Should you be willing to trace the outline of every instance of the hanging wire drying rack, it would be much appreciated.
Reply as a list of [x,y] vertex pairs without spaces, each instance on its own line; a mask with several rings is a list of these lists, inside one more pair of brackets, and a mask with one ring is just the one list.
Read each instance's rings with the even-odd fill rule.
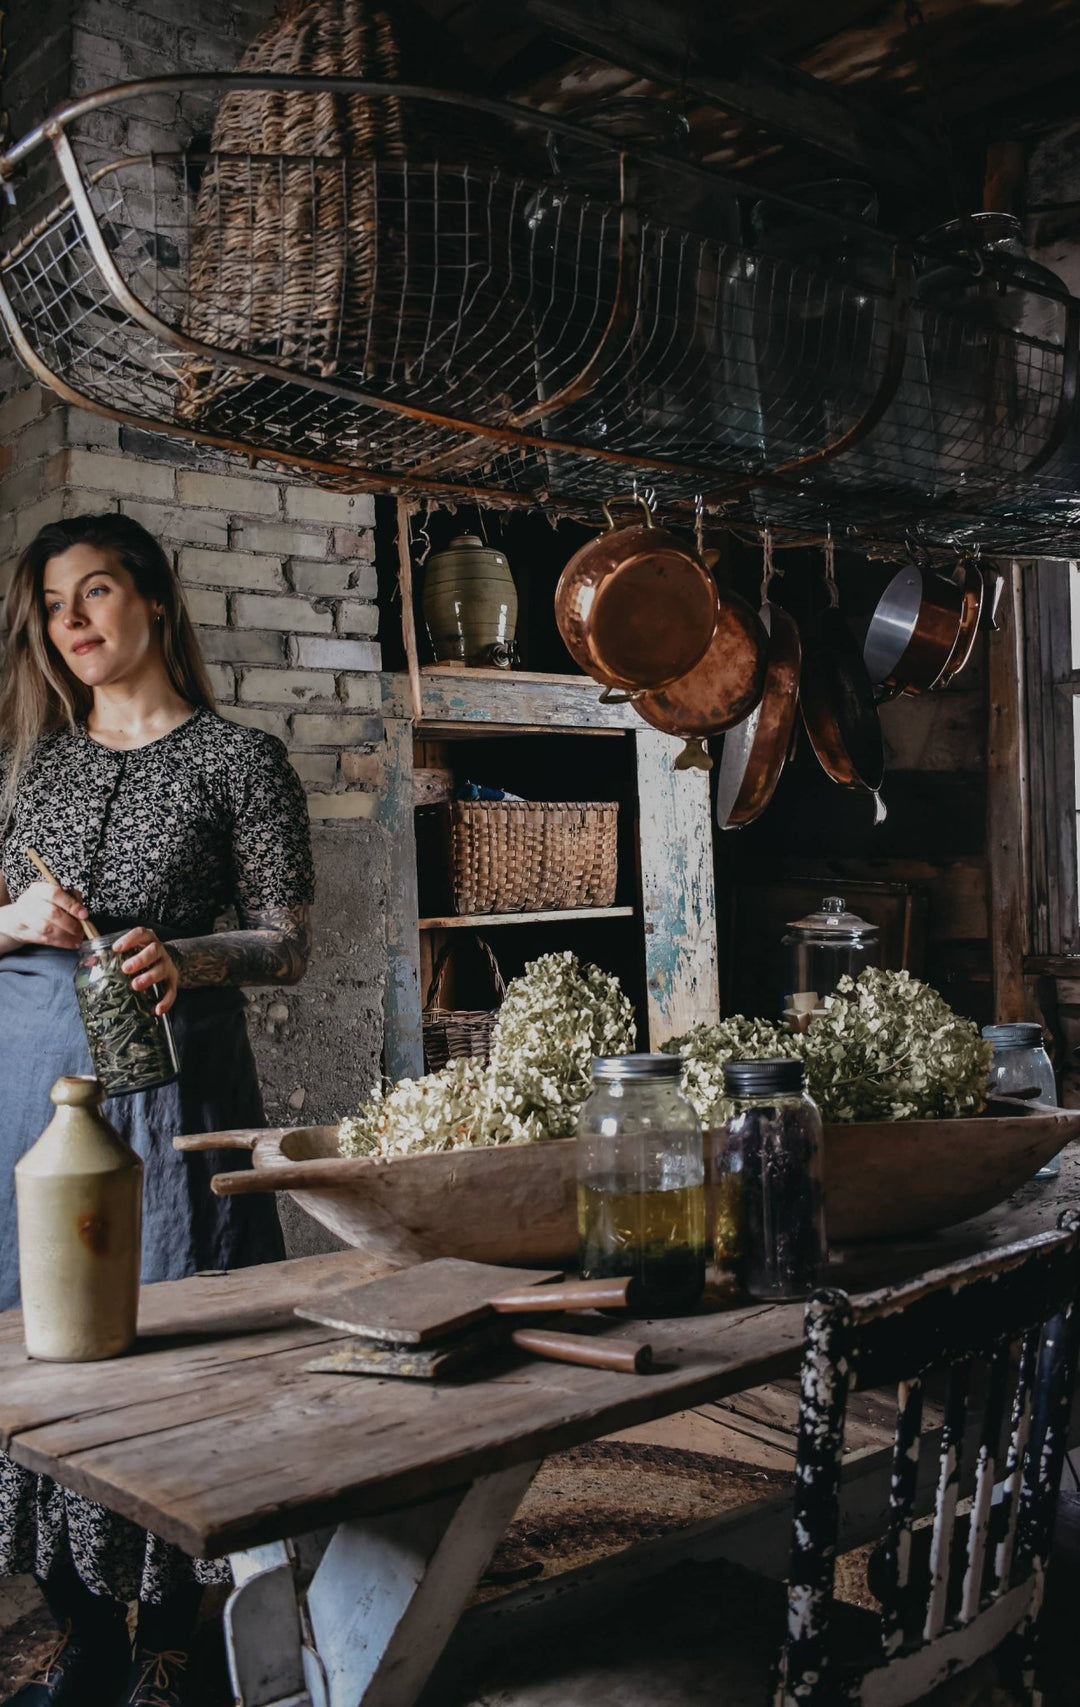
[[[528,108],[416,86],[297,75],[218,74],[152,79],[106,89],[64,106],[0,157],[0,178],[27,215],[0,257],[0,316],[17,355],[36,378],[71,402],[125,423],[282,466],[325,487],[589,516],[611,491],[648,490],[667,512],[704,510],[784,534],[838,532],[877,542],[963,543],[1014,553],[1080,551],[1080,504],[1070,426],[1076,391],[1080,305],[1067,293],[1030,290],[1029,330],[919,295],[919,255],[879,231],[755,191],[727,176],[670,156],[628,151],[614,138]],[[254,151],[224,137],[220,115],[241,100],[395,107],[415,117],[409,151],[381,155],[364,147]],[[151,130],[179,146],[138,151],[130,140]],[[988,264],[1003,292],[1021,287],[1006,265]]]

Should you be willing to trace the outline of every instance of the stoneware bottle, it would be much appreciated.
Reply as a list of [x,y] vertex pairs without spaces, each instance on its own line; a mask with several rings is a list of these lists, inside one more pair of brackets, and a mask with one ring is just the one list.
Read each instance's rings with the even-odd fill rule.
[[49,1094],[57,1112],[39,1139],[15,1166],[21,1287],[26,1347],[31,1358],[62,1362],[107,1359],[127,1351],[135,1339],[141,1244],[142,1161],[101,1115],[102,1085],[90,1077],[61,1077]]
[[516,634],[518,603],[516,589],[506,558],[473,534],[454,536],[445,550],[431,555],[426,564],[422,602],[423,614],[436,660],[509,668]]

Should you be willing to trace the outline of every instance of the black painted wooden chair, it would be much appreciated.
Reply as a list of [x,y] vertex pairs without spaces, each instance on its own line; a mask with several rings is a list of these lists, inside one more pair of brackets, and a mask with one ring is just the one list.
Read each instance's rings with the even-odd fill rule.
[[[854,1301],[839,1291],[820,1292],[807,1304],[790,1575],[786,1588],[727,1563],[686,1565],[653,1580],[606,1617],[515,1644],[458,1692],[445,1678],[438,1701],[493,1707],[763,1707],[905,1707],[943,1686],[934,1707],[945,1707],[949,1681],[994,1652],[1014,1700],[1038,1706],[1034,1669],[1038,1621],[1063,1463],[1080,1333],[1080,1214],[1055,1231],[923,1276],[916,1282]],[[880,1618],[833,1599],[844,1426],[849,1393],[895,1386],[899,1395],[886,1535],[877,1557]],[[936,1370],[946,1375],[944,1418],[933,1458],[921,1445],[924,1385]],[[916,1519],[920,1488],[933,1488],[932,1527]],[[972,1484],[963,1513],[957,1512],[964,1481]]]

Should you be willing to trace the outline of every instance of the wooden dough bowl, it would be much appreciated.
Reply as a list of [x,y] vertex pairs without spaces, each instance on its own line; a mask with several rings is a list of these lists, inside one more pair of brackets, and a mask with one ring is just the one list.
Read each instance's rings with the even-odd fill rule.
[[[178,1150],[250,1150],[252,1168],[215,1176],[214,1189],[227,1195],[264,1190],[288,1191],[302,1208],[348,1244],[402,1264],[442,1255],[496,1263],[571,1263],[576,1253],[574,1141],[348,1161],[338,1155],[336,1126],[236,1131],[175,1138]],[[1014,1103],[1015,1113],[954,1120],[828,1126],[825,1139],[827,1227],[832,1242],[874,1240],[925,1232],[981,1214],[999,1204],[1080,1131],[1080,1110],[1027,1110]]]

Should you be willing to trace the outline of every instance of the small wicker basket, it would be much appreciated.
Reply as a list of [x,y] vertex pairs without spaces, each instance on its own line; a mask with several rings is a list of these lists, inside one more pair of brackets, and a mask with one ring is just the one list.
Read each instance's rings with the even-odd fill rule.
[[445,859],[451,882],[451,905],[457,914],[491,914],[612,906],[616,890],[618,804],[614,802],[573,802],[479,801],[447,803],[439,808]]
[[423,1048],[426,1068],[430,1072],[438,1071],[451,1060],[464,1056],[487,1062],[495,1023],[498,1017],[498,1008],[506,994],[506,986],[496,959],[488,943],[478,936],[472,939],[482,951],[491,974],[498,1005],[492,1010],[455,1010],[442,1007],[442,993],[452,953],[460,944],[453,940],[446,944],[437,959],[422,1015]]

